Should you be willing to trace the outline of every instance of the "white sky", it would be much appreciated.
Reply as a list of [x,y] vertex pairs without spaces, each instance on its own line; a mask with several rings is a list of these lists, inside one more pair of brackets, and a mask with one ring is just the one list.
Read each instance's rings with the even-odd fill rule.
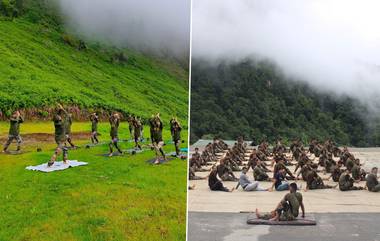
[[376,106],[380,103],[380,59],[380,1],[372,0],[230,0],[193,0],[193,40],[192,53],[195,58],[205,58],[215,62],[220,59],[227,60],[239,60],[253,55],[273,60],[287,75],[307,82],[318,89],[333,91],[338,94],[347,94],[357,98],[380,111]]
[[190,0],[106,0],[58,0],[60,9],[66,17],[65,20],[68,27],[73,31],[85,37],[98,40],[103,40],[109,43],[123,47],[127,46],[139,49],[148,50],[166,51],[180,55],[189,51],[190,21],[190,11],[191,7]]

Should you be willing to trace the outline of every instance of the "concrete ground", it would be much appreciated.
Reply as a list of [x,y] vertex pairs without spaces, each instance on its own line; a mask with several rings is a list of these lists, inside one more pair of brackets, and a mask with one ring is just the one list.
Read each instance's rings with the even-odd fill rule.
[[281,241],[319,241],[323,240],[330,241],[380,241],[380,231],[379,227],[380,219],[380,214],[370,213],[338,213],[334,214],[328,213],[319,213],[313,215],[317,222],[317,226],[274,226],[252,225],[246,225],[248,214],[234,213],[218,213],[190,212],[188,215],[188,240],[191,241]]
[[[189,180],[189,186],[195,185],[195,190],[189,190],[188,197],[188,209],[189,213],[188,226],[189,241],[196,240],[269,240],[274,241],[279,240],[306,240],[310,241],[319,240],[343,240],[347,241],[352,240],[365,241],[380,240],[380,231],[378,227],[380,220],[380,193],[372,193],[366,190],[343,192],[338,189],[312,190],[304,191],[306,184],[302,181],[296,181],[301,185],[301,189],[307,214],[315,216],[318,226],[304,227],[253,226],[245,224],[248,214],[243,212],[253,212],[257,207],[261,211],[265,212],[273,210],[287,191],[279,192],[245,192],[240,188],[231,193],[210,191],[208,185],[207,179],[203,180]],[[363,167],[367,172],[374,166],[380,166],[380,148],[350,148],[351,152],[364,163]],[[231,189],[236,186],[236,182],[223,182],[225,186]],[[261,187],[270,187],[272,182],[260,182]],[[196,172],[197,176],[206,177],[209,172]],[[338,184],[330,180],[324,183],[331,185]],[[365,182],[361,182],[356,185],[365,187]],[[252,169],[248,174],[253,181]],[[235,176],[239,176],[240,172],[234,172]],[[319,173],[324,179],[328,176]],[[293,172],[294,166],[288,168]],[[272,171],[267,175],[272,176]]]
[[[274,209],[274,208],[286,193],[288,191],[279,192],[275,191],[271,192],[245,192],[240,188],[231,193],[210,191],[208,185],[207,179],[203,180],[189,180],[189,186],[195,185],[195,190],[190,190],[188,196],[188,210],[202,212],[229,212],[254,211],[256,207],[264,211],[269,211]],[[380,193],[372,193],[366,190],[342,192],[338,188],[332,189],[304,191],[306,185],[304,181],[296,181],[301,187],[301,192],[304,197],[305,208],[309,212],[317,213],[336,212],[380,212]],[[351,148],[350,151],[364,163],[363,167],[367,172],[374,166],[380,166],[380,148]],[[223,182],[226,187],[230,189],[236,186],[237,182]],[[261,182],[260,186],[267,188],[272,186],[272,182]],[[206,177],[209,172],[196,172],[196,176]],[[333,186],[338,184],[331,180],[324,183]],[[251,169],[248,173],[249,177],[253,180],[253,174]],[[363,181],[355,185],[365,187],[365,182]],[[318,173],[324,178],[328,177],[328,174]],[[290,165],[288,168],[293,172],[295,167]],[[239,178],[240,172],[234,172],[235,176]],[[272,171],[267,175],[272,176]],[[206,167],[211,169],[211,166]]]

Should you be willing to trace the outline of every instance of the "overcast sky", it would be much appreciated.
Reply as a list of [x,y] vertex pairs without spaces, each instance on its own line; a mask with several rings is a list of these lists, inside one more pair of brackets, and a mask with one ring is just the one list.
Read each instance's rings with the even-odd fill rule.
[[106,0],[58,0],[61,12],[66,16],[65,21],[67,27],[72,31],[86,38],[98,40],[103,40],[104,42],[123,47],[128,46],[138,49],[149,50],[153,50],[161,52],[169,52],[180,55],[189,51],[190,21],[190,11],[191,5],[189,0]]
[[225,0],[193,0],[193,44],[192,53],[195,58],[205,58],[215,62],[219,59],[228,60],[240,60],[252,55],[273,60],[287,75],[307,82],[318,89],[333,91],[338,94],[347,94],[359,99],[378,110],[380,90],[380,1],[371,0]]

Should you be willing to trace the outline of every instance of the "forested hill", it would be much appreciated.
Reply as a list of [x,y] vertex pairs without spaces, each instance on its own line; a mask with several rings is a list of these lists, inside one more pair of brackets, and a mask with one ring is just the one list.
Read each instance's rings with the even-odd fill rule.
[[335,98],[331,95],[318,93],[306,85],[300,82],[288,81],[273,64],[267,62],[245,61],[233,64],[221,63],[217,65],[211,65],[204,61],[195,59],[192,63],[191,120],[191,142],[201,138],[205,139],[215,136],[225,139],[235,139],[242,134],[247,139],[259,141],[266,137],[270,142],[281,136],[286,142],[298,136],[306,143],[312,138],[326,139],[331,136],[339,145],[368,146],[380,145],[379,129],[369,125],[362,117],[368,116],[368,110],[349,97]]
[[133,114],[148,118],[154,113],[159,112],[164,119],[168,119],[173,115],[177,115],[185,126],[187,122],[188,106],[188,67],[171,59],[160,58],[127,49],[121,49],[97,42],[88,42],[66,32],[60,16],[54,7],[45,3],[55,1],[33,0],[0,0],[0,118],[5,119],[15,108],[22,108],[32,118],[47,118],[58,101],[77,110],[75,118],[80,118],[83,112],[83,118],[87,118],[86,113],[93,110],[102,110],[106,112],[116,110],[126,114]]

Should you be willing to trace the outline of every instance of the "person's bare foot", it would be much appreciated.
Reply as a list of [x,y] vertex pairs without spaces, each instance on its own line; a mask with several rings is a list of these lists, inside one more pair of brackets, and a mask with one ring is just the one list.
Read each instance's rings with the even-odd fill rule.
[[260,216],[258,209],[256,207],[255,212],[256,216],[259,220]]
[[194,190],[196,186],[194,183],[192,186],[189,186],[189,190]]
[[158,159],[156,159],[154,163],[155,164],[157,165],[160,164],[160,160]]
[[65,164],[69,164],[69,161],[67,160],[63,160],[64,165]]
[[229,191],[232,192],[235,190],[235,187],[234,187]]

